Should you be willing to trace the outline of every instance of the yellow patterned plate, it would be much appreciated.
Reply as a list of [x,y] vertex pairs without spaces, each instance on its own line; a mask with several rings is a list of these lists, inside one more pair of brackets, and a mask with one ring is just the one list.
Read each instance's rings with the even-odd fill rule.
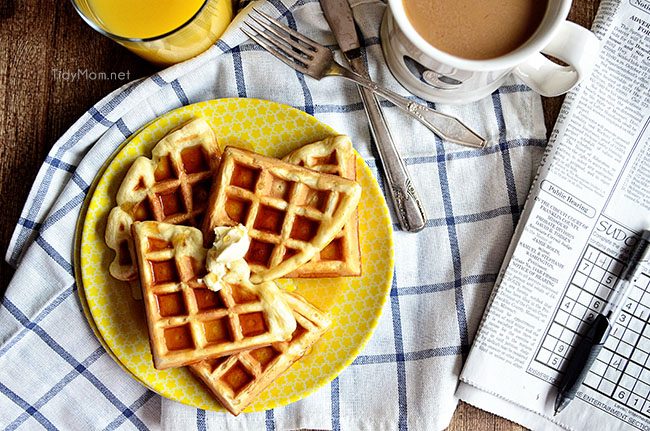
[[[187,106],[165,114],[146,126],[123,146],[96,179],[78,229],[78,284],[89,322],[100,340],[123,368],[148,387],[165,397],[200,408],[218,411],[224,410],[203,386],[184,368],[161,371],[154,369],[150,352],[143,303],[133,299],[128,285],[112,278],[107,270],[114,253],[104,244],[104,230],[109,211],[115,204],[114,197],[126,171],[136,157],[143,154],[149,155],[153,145],[174,128],[193,118],[204,117],[213,128],[222,148],[231,145],[249,149],[269,156],[280,157],[299,146],[319,140],[336,133],[333,129],[301,111],[272,102],[252,99],[220,99]],[[295,289],[332,318],[332,326],[310,353],[267,388],[247,411],[260,411],[288,404],[303,398],[333,379],[358,355],[374,330],[390,288],[393,268],[393,245],[391,223],[384,198],[368,167],[357,157],[358,180],[363,189],[359,211],[362,264],[363,275],[359,277],[322,279],[280,280],[278,284],[284,288]]]

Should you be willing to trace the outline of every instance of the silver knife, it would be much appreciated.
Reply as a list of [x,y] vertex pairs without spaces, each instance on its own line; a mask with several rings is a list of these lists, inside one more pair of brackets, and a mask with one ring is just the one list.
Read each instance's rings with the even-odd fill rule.
[[[371,131],[386,177],[389,192],[391,196],[400,227],[405,231],[418,232],[424,228],[426,221],[426,216],[421,203],[413,187],[412,182],[403,162],[399,155],[378,102],[371,90],[358,86],[361,96],[370,124]],[[343,53],[353,70],[368,79],[368,71],[361,53],[351,8],[347,0],[319,0],[327,20]]]

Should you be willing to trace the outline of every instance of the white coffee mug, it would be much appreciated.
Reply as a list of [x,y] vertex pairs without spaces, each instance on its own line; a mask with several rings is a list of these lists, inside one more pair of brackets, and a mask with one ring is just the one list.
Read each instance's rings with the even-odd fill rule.
[[[407,17],[402,0],[388,0],[389,6],[382,21],[381,38],[385,59],[393,75],[407,90],[424,99],[435,102],[458,104],[478,100],[492,93],[510,73],[515,74],[533,90],[542,95],[551,97],[566,93],[583,79],[594,65],[600,46],[599,41],[593,33],[584,28],[566,20],[571,6],[571,0],[549,0],[544,18],[535,33],[522,45],[513,51],[494,59],[480,60],[466,59],[449,54],[434,47],[419,35]],[[561,66],[546,58],[543,53],[561,60],[568,66]]]

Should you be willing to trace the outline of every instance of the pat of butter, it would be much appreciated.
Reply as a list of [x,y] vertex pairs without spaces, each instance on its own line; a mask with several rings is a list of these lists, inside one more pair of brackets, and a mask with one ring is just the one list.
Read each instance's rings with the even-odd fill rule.
[[255,286],[250,281],[250,267],[244,259],[250,245],[250,239],[246,226],[240,225],[233,227],[215,227],[215,238],[212,248],[207,252],[206,267],[208,274],[203,277],[203,282],[211,291],[219,291],[227,285],[237,285],[246,292],[253,294],[259,297],[270,328],[274,328],[273,331],[281,334],[284,340],[288,340],[295,330],[297,324],[291,309],[282,299],[281,293],[277,285],[272,280]]
[[250,245],[250,238],[246,227],[240,224],[238,226],[232,227],[223,226],[214,228],[215,238],[212,248],[208,251],[206,261],[206,268],[209,272],[202,280],[210,290],[217,291],[221,289],[225,280],[233,284],[250,278],[250,269],[247,263],[244,259]]

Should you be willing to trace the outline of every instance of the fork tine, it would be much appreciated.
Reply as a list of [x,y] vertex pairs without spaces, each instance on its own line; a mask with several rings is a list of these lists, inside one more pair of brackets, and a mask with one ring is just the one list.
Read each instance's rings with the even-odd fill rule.
[[301,55],[301,53],[296,52],[286,45],[282,39],[279,39],[275,36],[266,32],[260,31],[249,23],[245,22],[245,24],[249,29],[254,31],[257,38],[255,41],[259,43],[260,38],[261,39],[274,48],[279,54],[283,54],[287,57],[300,62],[306,66],[310,59],[309,57]]
[[268,52],[292,68],[300,72],[311,76],[307,67],[305,67],[304,63],[298,63],[299,59],[294,57],[293,54],[290,59],[284,54],[288,50],[283,48],[281,53],[281,48],[271,42],[270,44],[267,40],[261,33],[256,32],[254,28],[247,23],[243,22],[256,33],[248,31],[242,27],[241,30],[244,33]]
[[[294,30],[274,19],[265,13],[254,8],[251,10],[263,17],[269,24],[276,27],[292,36],[301,41],[307,45],[313,50],[317,50],[321,45],[313,40]],[[254,18],[253,14],[249,14],[249,16]]]
[[[279,42],[283,43],[299,51],[309,58],[312,58],[315,51],[312,40],[312,44],[303,45],[297,42],[290,37],[288,32],[280,25],[271,25],[263,21],[251,14],[249,17],[257,24],[264,28],[268,32],[262,32],[258,31],[261,35],[262,33],[270,39],[274,39]],[[275,38],[267,34],[269,32],[276,36]],[[249,24],[250,27],[253,27]]]

